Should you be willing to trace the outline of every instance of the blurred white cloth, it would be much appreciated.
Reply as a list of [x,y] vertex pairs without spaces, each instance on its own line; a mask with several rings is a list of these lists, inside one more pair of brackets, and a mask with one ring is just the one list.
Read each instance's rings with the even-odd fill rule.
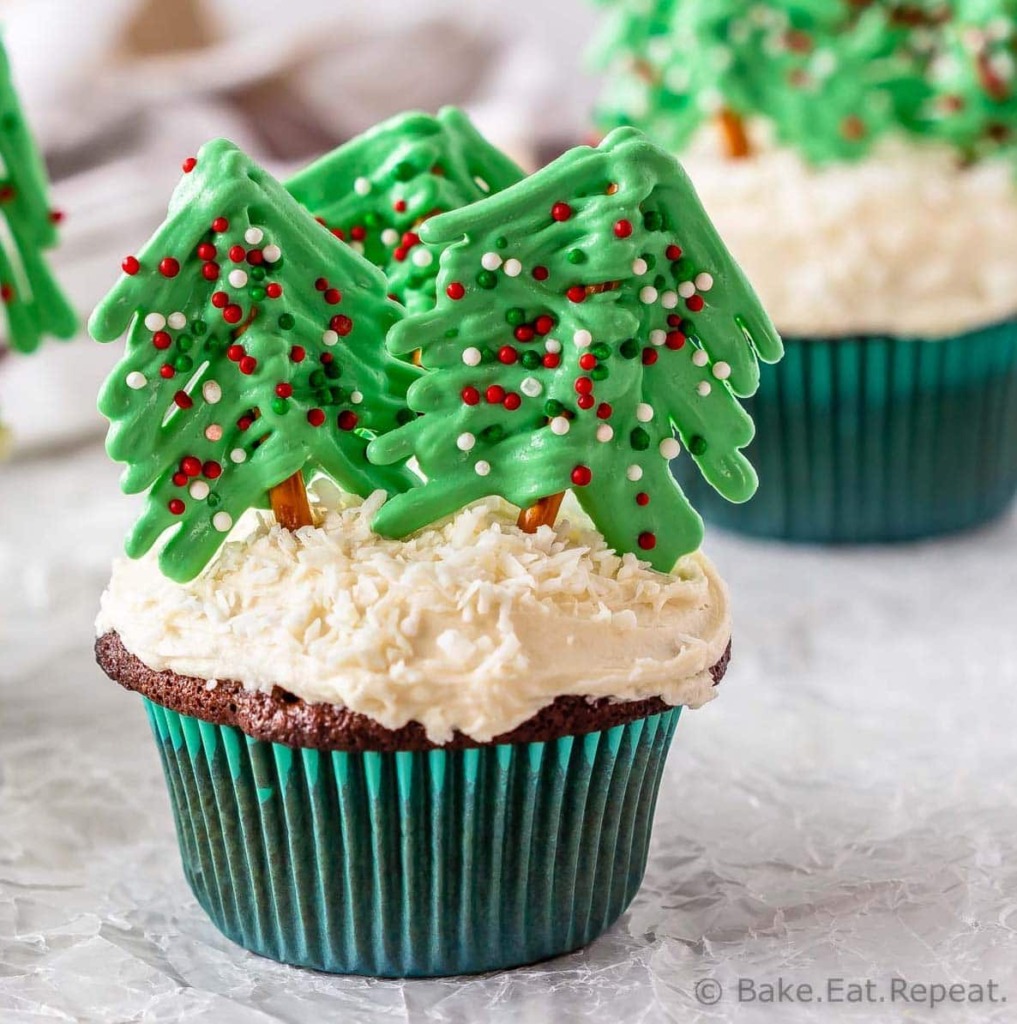
[[[252,0],[0,0],[0,18],[25,109],[50,163],[55,205],[67,213],[61,247],[52,256],[59,277],[84,318],[115,279],[123,256],[139,248],[162,218],[182,161],[210,137],[228,136],[279,174],[377,121],[407,108],[434,109],[448,102],[465,106],[489,137],[525,163],[540,140],[584,136],[593,82],[581,75],[582,52],[595,20],[584,0],[562,0],[552,5],[526,0],[509,5],[468,4],[451,0],[357,0],[339,5],[323,0],[291,0],[286,5]],[[83,335],[69,344],[49,343],[33,358],[8,357],[0,363],[0,412],[14,430],[19,452],[103,429],[94,407],[96,390],[121,349],[92,344]]]

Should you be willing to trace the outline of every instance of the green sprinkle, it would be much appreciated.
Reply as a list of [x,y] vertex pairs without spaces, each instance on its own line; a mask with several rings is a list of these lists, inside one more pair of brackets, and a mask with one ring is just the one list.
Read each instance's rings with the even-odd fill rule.
[[643,429],[639,427],[633,429],[630,435],[630,444],[633,449],[639,451],[644,451],[649,447],[650,441],[649,434]]
[[408,161],[400,161],[394,169],[394,175],[397,181],[406,181],[414,177],[417,172],[412,163]]
[[178,336],[176,343],[178,348],[181,352],[185,352],[190,351],[193,346],[194,341],[191,335],[185,333]]
[[697,435],[690,438],[688,444],[688,448],[691,454],[695,456],[699,456],[705,453],[708,446],[706,440],[701,436]]
[[398,411],[396,415],[396,421],[398,425],[404,425],[409,422],[413,421],[416,417],[416,413],[409,409],[403,408]]
[[588,259],[586,253],[580,249],[576,248],[569,251],[567,255],[567,259],[570,264],[576,265],[585,263]]
[[341,375],[342,371],[340,365],[334,362],[324,364],[324,372],[327,378],[331,380],[338,379]]
[[549,417],[554,417],[559,415],[564,411],[565,407],[562,403],[553,399],[549,399],[544,406],[544,412]]
[[490,290],[496,287],[498,282],[496,274],[485,269],[479,272],[476,279],[477,284],[482,288]]
[[619,352],[625,359],[633,359],[640,353],[639,345],[636,339],[630,338],[623,342],[619,348]]
[[666,288],[668,283],[667,278],[662,274],[654,276],[653,284],[658,290],[662,290]]
[[525,311],[519,307],[513,307],[507,310],[505,318],[507,323],[511,326],[518,326],[526,322],[526,318]]
[[523,353],[521,360],[523,367],[529,370],[535,369],[541,365],[542,359],[540,355],[535,351],[531,349]]
[[663,219],[658,211],[647,211],[643,217],[643,226],[648,231],[659,231],[663,225]]
[[332,400],[331,392],[328,388],[323,386],[325,382],[323,373],[322,375],[322,385],[315,393],[315,400],[320,405],[330,405]]
[[508,239],[504,236],[499,236],[495,241],[495,246],[499,249],[503,249],[507,248],[508,244]]
[[257,303],[263,301],[266,296],[266,292],[264,288],[259,286],[260,287],[253,287],[249,289],[249,295],[252,301]]
[[295,319],[293,315],[288,313],[283,313],[278,319],[278,326],[283,330],[287,331],[292,329],[295,325]]
[[285,415],[289,410],[289,404],[284,398],[277,397],[272,400],[271,406],[274,412],[280,415]]
[[453,327],[446,330],[443,336],[448,339],[453,339],[459,336],[459,332],[458,328]]
[[267,275],[267,272],[265,268],[260,266],[250,268],[249,275],[252,280],[260,282],[264,280]]
[[309,375],[309,383],[314,388],[322,388],[326,383],[327,379],[324,372],[320,369],[316,369]]
[[597,365],[590,373],[591,378],[596,381],[602,381],[610,376],[610,371],[608,367],[601,365]]
[[205,322],[199,319],[195,319],[191,325],[191,330],[194,335],[199,337],[204,335],[207,330],[207,326]]
[[363,220],[366,226],[371,227],[376,227],[379,225],[380,221],[379,215],[374,211],[370,211],[364,214]]
[[184,355],[179,355],[174,361],[173,365],[175,370],[182,373],[186,373],[193,369],[193,360],[190,356]]
[[498,443],[505,437],[506,433],[505,428],[499,424],[494,424],[481,430],[479,436],[485,443],[494,444]]
[[652,254],[647,253],[642,255],[642,258],[646,264],[648,272],[654,270],[655,266],[656,268],[657,258]]
[[342,387],[337,386],[329,389],[330,400],[330,404],[341,404],[345,402],[348,396],[347,390]]
[[603,342],[596,342],[590,349],[591,354],[598,360],[606,360],[611,356],[612,351],[609,345]]
[[217,508],[221,505],[222,501],[221,497],[215,492],[210,492],[206,499],[208,507],[213,508]]

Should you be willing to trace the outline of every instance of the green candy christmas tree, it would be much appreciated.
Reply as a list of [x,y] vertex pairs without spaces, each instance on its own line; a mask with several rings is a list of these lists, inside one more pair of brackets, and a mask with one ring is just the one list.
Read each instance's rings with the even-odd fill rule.
[[420,348],[426,375],[412,386],[407,399],[421,417],[372,442],[368,457],[381,464],[395,464],[415,454],[427,483],[387,501],[373,523],[385,535],[402,536],[483,496],[497,494],[534,513],[520,517],[524,529],[554,517],[555,497],[570,486],[612,548],[637,553],[665,572],[701,542],[702,524],[670,474],[669,465],[684,444],[706,478],[732,501],[745,501],[755,490],[756,476],[741,452],[754,431],[736,396],[750,395],[758,387],[758,359],[775,362],[783,352],[778,335],[710,223],[678,162],[631,129],[618,129],[597,149],[577,148],[516,186],[464,209],[432,219],[421,230],[423,242],[442,255],[437,308],[408,317],[392,328],[388,345],[397,356]]
[[0,44],[0,158],[4,167],[0,173],[0,206],[7,225],[6,239],[0,242],[0,297],[5,307],[8,327],[6,339],[11,349],[24,353],[36,351],[44,337],[70,338],[77,330],[78,322],[76,314],[55,280],[45,261],[44,252],[56,245],[59,216],[50,206],[45,168],[22,111],[12,80],[6,51]]
[[314,162],[285,183],[295,198],[332,231],[362,253],[388,276],[390,295],[413,313],[433,306],[438,263],[433,250],[420,244],[418,228],[430,216],[463,207],[520,180],[524,174],[513,162],[484,139],[460,110],[446,107],[435,116],[419,113],[406,113],[390,119]]
[[365,495],[378,488],[396,493],[414,480],[404,468],[379,468],[366,462],[367,441],[410,417],[402,398],[419,371],[387,354],[382,339],[402,313],[388,297],[384,275],[321,226],[278,183],[229,142],[210,142],[183,166],[186,173],[171,202],[168,219],[138,255],[124,260],[124,276],[94,312],[89,327],[97,341],[113,341],[129,330],[126,353],[100,395],[100,410],[111,420],[108,454],[127,464],[122,483],[126,493],[148,492],[146,507],[127,542],[128,555],[139,557],[171,526],[177,529],[160,553],[160,568],[171,578],[182,582],[198,574],[245,509],[271,504],[281,524],[294,528],[312,523],[302,474],[321,471],[349,491]]

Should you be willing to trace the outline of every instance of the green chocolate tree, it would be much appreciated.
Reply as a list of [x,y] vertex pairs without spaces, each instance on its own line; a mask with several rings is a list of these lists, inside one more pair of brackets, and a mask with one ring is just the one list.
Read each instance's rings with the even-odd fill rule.
[[5,306],[8,326],[7,341],[14,350],[25,353],[35,351],[46,335],[69,339],[76,332],[78,323],[76,314],[58,285],[45,261],[44,252],[56,244],[58,215],[50,206],[45,168],[22,111],[13,85],[7,54],[0,44],[0,158],[4,167],[0,172],[0,206],[7,225],[7,239],[0,242],[0,296]]
[[706,478],[732,501],[746,500],[756,488],[755,473],[740,451],[753,437],[752,423],[735,396],[752,394],[758,385],[758,359],[775,362],[783,352],[780,339],[715,231],[678,162],[632,128],[614,131],[597,149],[578,147],[523,182],[465,209],[434,218],[421,231],[425,243],[443,252],[436,309],[404,319],[389,335],[389,346],[398,355],[419,347],[427,374],[409,390],[409,405],[422,416],[372,443],[368,457],[386,465],[415,455],[428,482],[385,503],[373,524],[384,535],[402,536],[482,496],[497,494],[524,508],[570,487],[607,540],[616,550],[638,552],[663,571],[700,544],[702,525],[668,470],[680,449],[675,430]]
[[310,165],[285,184],[302,205],[388,275],[390,295],[413,312],[433,307],[438,263],[435,252],[420,244],[418,226],[431,216],[462,207],[519,181],[524,173],[502,153],[485,140],[460,110],[446,107],[435,116],[409,112],[386,121]]
[[126,493],[148,492],[146,507],[127,542],[127,554],[138,558],[171,526],[177,529],[160,553],[160,568],[171,578],[182,582],[198,574],[244,510],[271,504],[281,522],[291,528],[311,522],[301,473],[322,472],[350,491],[365,495],[379,487],[395,493],[414,480],[405,468],[380,469],[366,462],[365,450],[370,438],[411,417],[404,403],[405,390],[419,372],[387,354],[382,339],[402,313],[387,297],[384,275],[322,227],[280,185],[229,142],[212,141],[184,165],[186,174],[171,201],[168,219],[138,255],[124,260],[124,276],[94,312],[89,327],[97,341],[113,341],[129,329],[126,355],[106,383],[98,404],[111,423],[107,448],[112,457],[127,464],[122,483]]

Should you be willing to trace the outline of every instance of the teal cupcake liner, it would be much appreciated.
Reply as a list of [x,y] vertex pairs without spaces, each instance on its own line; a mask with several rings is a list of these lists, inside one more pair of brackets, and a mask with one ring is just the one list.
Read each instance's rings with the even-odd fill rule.
[[235,729],[185,716],[145,700],[166,775],[186,877],[201,907],[226,936],[249,950],[280,961],[331,972],[395,977],[464,974],[518,966],[575,950],[602,934],[626,908],[641,885],[661,773],[681,708],[599,732],[540,743],[490,746],[456,751],[353,753],[295,749],[254,739]]
[[759,392],[744,404],[757,424],[757,436],[746,452],[761,478],[757,495],[745,505],[730,505],[705,483],[687,457],[680,456],[671,466],[685,493],[707,521],[742,533],[803,542],[859,543],[913,540],[976,526],[1002,514],[1017,493],[1017,320],[947,339],[929,340],[869,336],[828,339],[786,339],[786,356],[777,366],[763,366]]

